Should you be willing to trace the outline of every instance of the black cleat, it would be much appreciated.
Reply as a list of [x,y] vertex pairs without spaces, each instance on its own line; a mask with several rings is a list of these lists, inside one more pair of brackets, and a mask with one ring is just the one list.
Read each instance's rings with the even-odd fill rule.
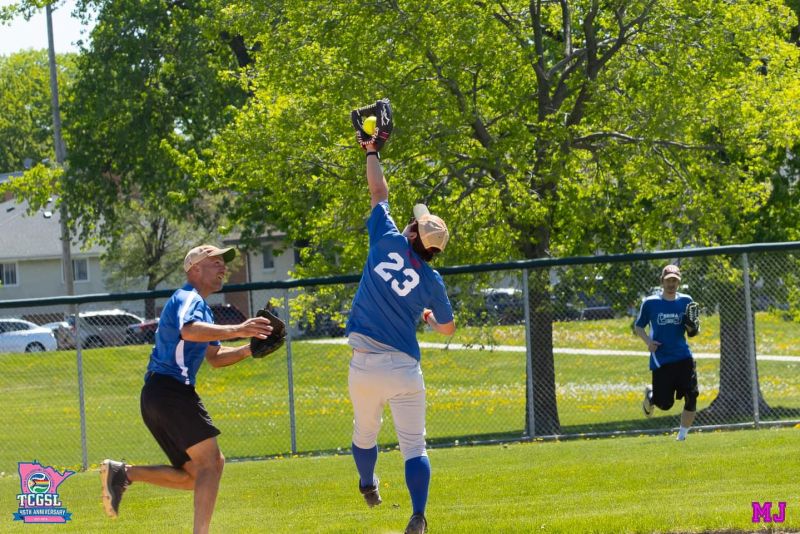
[[409,522],[404,532],[406,534],[423,534],[428,531],[427,526],[427,521],[423,513],[414,513],[411,517]]
[[379,480],[377,476],[374,476],[373,480],[373,484],[365,487],[359,485],[359,489],[365,500],[368,506],[371,508],[382,503],[382,500],[379,493]]
[[645,417],[651,417],[654,411],[652,401],[651,403],[652,387],[648,385],[645,387],[644,396],[642,403],[642,407]]
[[124,463],[107,459],[102,462],[100,470],[102,489],[103,504],[107,515],[114,518],[118,517],[119,505],[123,494],[125,490],[130,483],[127,477]]

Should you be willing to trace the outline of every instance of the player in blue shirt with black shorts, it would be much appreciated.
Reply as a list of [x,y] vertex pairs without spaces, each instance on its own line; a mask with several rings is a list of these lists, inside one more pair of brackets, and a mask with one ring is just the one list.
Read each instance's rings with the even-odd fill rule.
[[[696,306],[690,296],[677,291],[681,280],[680,268],[675,265],[668,265],[663,268],[661,278],[662,291],[644,299],[634,327],[636,333],[646,344],[650,353],[650,368],[652,372],[652,386],[646,386],[642,407],[647,418],[653,415],[654,406],[667,411],[673,406],[675,399],[685,399],[677,440],[684,441],[695,418],[698,389],[695,361],[684,334],[693,337],[699,333],[699,320],[688,318],[688,312],[691,306]],[[650,330],[649,335],[644,328],[649,325]]]
[[379,481],[373,472],[378,458],[377,440],[385,405],[389,403],[405,467],[405,479],[412,503],[412,515],[405,530],[406,534],[421,534],[427,531],[426,508],[431,472],[425,441],[426,394],[420,363],[420,350],[416,337],[416,328],[420,317],[434,330],[445,335],[453,335],[455,328],[452,309],[441,276],[427,264],[433,257],[444,250],[450,235],[445,223],[421,204],[414,206],[414,217],[401,233],[390,214],[387,185],[375,146],[366,143],[366,171],[372,210],[368,220],[369,250],[365,267],[353,302],[346,329],[349,343],[353,350],[349,371],[349,392],[354,411],[353,455],[360,479],[359,489],[369,507],[380,504]]
[[249,343],[236,347],[225,347],[220,344],[221,340],[256,337],[265,339],[272,330],[268,319],[261,317],[251,318],[238,325],[215,325],[212,311],[206,300],[209,295],[221,289],[227,272],[226,263],[233,259],[236,252],[233,248],[220,249],[208,244],[190,249],[184,261],[187,283],[173,294],[162,311],[141,394],[141,411],[144,422],[170,461],[171,465],[134,466],[107,459],[100,465],[104,507],[109,517],[117,517],[122,494],[131,482],[140,481],[170,488],[194,490],[194,534],[208,532],[224,464],[224,458],[218,446],[216,436],[221,433],[214,425],[195,389],[196,374],[204,359],[215,368],[235,364],[251,355]]

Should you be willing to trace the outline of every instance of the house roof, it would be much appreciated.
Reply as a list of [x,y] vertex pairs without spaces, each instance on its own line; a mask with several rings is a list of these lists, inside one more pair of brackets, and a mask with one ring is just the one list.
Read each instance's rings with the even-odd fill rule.
[[[28,203],[12,199],[0,203],[0,261],[14,261],[40,259],[60,259],[62,255],[60,213],[53,198],[44,208],[28,215]],[[97,257],[104,251],[102,247],[95,245],[85,250],[73,241],[71,248],[73,257]]]
[[1,173],[0,174],[0,184],[1,184],[6,181],[13,177],[18,177],[23,175],[25,173],[22,171],[15,171],[17,172]]

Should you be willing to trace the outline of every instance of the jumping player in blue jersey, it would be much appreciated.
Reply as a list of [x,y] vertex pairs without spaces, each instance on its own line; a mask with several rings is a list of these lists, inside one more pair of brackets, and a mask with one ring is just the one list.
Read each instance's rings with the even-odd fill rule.
[[190,250],[183,261],[188,282],[173,294],[162,311],[141,394],[141,412],[146,425],[169,459],[171,465],[135,466],[107,459],[100,465],[104,507],[109,517],[117,517],[122,494],[130,483],[139,481],[170,488],[194,490],[194,533],[208,533],[224,464],[224,458],[218,446],[216,436],[221,433],[214,425],[195,389],[196,373],[205,358],[214,368],[235,364],[251,355],[249,343],[236,347],[221,347],[220,340],[255,337],[266,338],[272,330],[268,319],[261,317],[251,318],[238,325],[215,325],[213,314],[206,300],[209,295],[221,289],[226,273],[226,263],[233,259],[236,252],[231,248],[221,249],[207,244]]
[[[634,327],[636,333],[646,344],[650,353],[650,368],[652,372],[652,386],[646,386],[642,406],[646,417],[652,416],[655,406],[666,411],[673,406],[675,399],[684,399],[684,408],[682,412],[677,440],[684,441],[695,418],[698,390],[695,361],[684,334],[693,337],[699,333],[699,319],[692,317],[691,309],[696,307],[691,297],[677,291],[681,280],[680,269],[675,265],[668,265],[663,268],[661,277],[662,292],[644,299]],[[649,325],[649,334],[644,328]]]
[[444,250],[449,238],[449,232],[444,222],[421,204],[414,206],[414,218],[401,232],[389,214],[388,189],[375,146],[366,143],[366,175],[371,197],[372,210],[368,220],[369,253],[346,326],[349,343],[353,350],[349,371],[349,391],[354,410],[353,455],[360,479],[359,489],[369,507],[380,504],[379,481],[374,472],[378,454],[377,440],[385,404],[390,406],[405,467],[405,479],[412,503],[412,515],[405,530],[405,534],[421,534],[427,531],[426,508],[431,472],[425,441],[426,394],[420,363],[420,350],[416,337],[416,328],[420,317],[434,330],[445,335],[453,335],[455,328],[452,309],[441,276],[427,264],[433,257]]

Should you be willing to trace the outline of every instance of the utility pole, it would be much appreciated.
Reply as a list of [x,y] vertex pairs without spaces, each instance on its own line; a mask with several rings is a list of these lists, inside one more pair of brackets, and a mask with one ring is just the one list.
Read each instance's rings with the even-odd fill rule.
[[[46,14],[48,37],[48,48],[50,79],[51,101],[56,158],[57,164],[63,170],[66,157],[66,153],[61,130],[61,120],[59,104],[58,87],[54,42],[51,4],[46,4]],[[62,260],[66,294],[74,296],[74,278],[71,251],[70,235],[67,220],[67,210],[63,195],[60,201],[60,215],[62,250]]]
[[[62,136],[54,42],[51,5],[49,2],[46,6],[46,14],[48,34],[48,49],[52,108],[56,157],[58,166],[66,172],[64,168],[66,157],[66,152]],[[74,316],[79,400],[80,427],[82,456],[82,470],[86,471],[88,467],[88,445],[86,423],[85,398],[80,331],[81,326],[79,313],[75,304],[68,304],[68,314]],[[67,222],[67,211],[63,194],[60,200],[60,213],[62,252],[62,260],[64,273],[66,294],[70,296],[74,294],[74,281],[69,228]]]

